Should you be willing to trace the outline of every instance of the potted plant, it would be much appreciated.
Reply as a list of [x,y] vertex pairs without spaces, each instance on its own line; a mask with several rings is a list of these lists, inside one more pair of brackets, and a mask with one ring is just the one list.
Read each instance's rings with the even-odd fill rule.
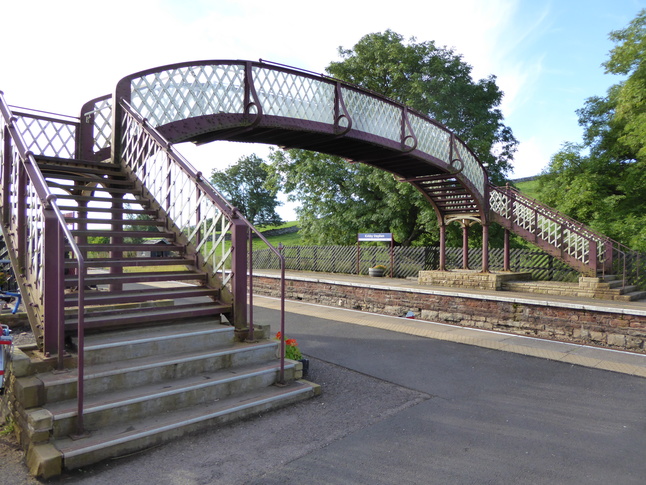
[[376,277],[383,277],[385,273],[386,269],[386,267],[382,265],[376,265],[376,266],[369,268],[369,276]]
[[[296,339],[290,338],[285,338],[285,358],[297,361],[302,363],[302,369],[303,377],[306,377],[309,369],[309,359],[304,358],[298,346]],[[275,337],[276,341],[281,339],[281,332],[278,332]]]

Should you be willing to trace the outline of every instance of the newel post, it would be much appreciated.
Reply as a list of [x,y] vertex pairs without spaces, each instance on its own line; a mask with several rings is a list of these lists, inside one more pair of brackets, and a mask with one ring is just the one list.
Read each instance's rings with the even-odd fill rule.
[[231,236],[232,250],[231,259],[231,267],[233,274],[232,281],[231,279],[233,298],[233,323],[236,329],[243,329],[247,327],[247,276],[248,272],[246,248],[247,250],[248,227],[243,220],[237,218],[232,219]]

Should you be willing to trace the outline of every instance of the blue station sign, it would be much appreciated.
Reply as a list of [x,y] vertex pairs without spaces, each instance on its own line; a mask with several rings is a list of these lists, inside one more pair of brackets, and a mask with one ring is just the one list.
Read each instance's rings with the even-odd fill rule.
[[392,233],[358,233],[358,241],[381,241],[392,242]]

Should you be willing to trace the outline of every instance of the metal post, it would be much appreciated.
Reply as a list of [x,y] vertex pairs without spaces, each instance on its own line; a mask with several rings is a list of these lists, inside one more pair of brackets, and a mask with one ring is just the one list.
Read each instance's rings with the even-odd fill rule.
[[463,220],[462,224],[463,236],[463,269],[468,271],[469,267],[469,251],[468,244],[469,232],[469,228],[468,221]]
[[504,229],[504,240],[503,271],[510,272],[510,233],[508,229]]
[[489,251],[488,253],[489,234],[488,225],[483,224],[482,229],[482,273],[489,273]]
[[440,250],[439,259],[439,271],[446,271],[446,226],[443,222],[440,226],[440,245],[439,252]]
[[280,366],[278,384],[283,386],[285,383],[285,308],[285,295],[286,291],[285,278],[285,261],[283,251],[283,244],[279,242],[278,250],[280,255],[281,275],[281,303],[280,330],[281,334],[280,345]]
[[249,276],[249,313],[248,326],[249,330],[248,332],[247,341],[254,341],[254,332],[253,309],[253,242],[252,231],[250,227],[248,229],[249,251],[249,264],[248,268]]
[[231,234],[232,254],[232,269],[233,275],[231,280],[233,297],[233,321],[235,328],[240,330],[247,328],[247,276],[248,272],[247,265],[247,256],[246,252],[248,231],[247,226],[242,219],[236,218],[232,220]]

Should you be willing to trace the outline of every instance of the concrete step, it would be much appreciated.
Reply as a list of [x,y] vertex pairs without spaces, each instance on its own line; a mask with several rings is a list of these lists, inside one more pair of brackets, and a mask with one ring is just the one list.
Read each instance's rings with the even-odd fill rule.
[[[167,381],[91,396],[84,402],[84,425],[86,430],[90,432],[106,427],[118,426],[123,423],[140,420],[147,417],[224,399],[236,395],[271,386],[276,382],[279,371],[279,362],[275,359],[272,363],[257,364],[199,373],[186,378]],[[55,403],[45,407],[53,416],[53,437],[58,438],[75,434],[77,424],[77,401],[73,400]],[[291,362],[285,366],[286,379],[293,380],[295,363]]]
[[[85,339],[85,362],[86,366],[105,364],[162,355],[166,356],[177,355],[192,352],[200,352],[223,347],[234,343],[234,327],[214,324],[211,318],[188,323],[157,326],[152,332],[150,328],[140,328],[114,332],[87,335]],[[76,346],[76,337],[73,342]]]
[[320,392],[319,387],[306,381],[294,381],[283,387],[271,386],[219,400],[214,400],[176,411],[154,415],[113,426],[108,426],[92,432],[90,436],[80,439],[63,438],[55,440],[51,444],[32,447],[30,459],[34,460],[50,451],[52,445],[61,455],[64,468],[71,469],[86,466],[110,458],[124,455],[152,447],[198,430],[261,413],[312,397]]
[[[186,377],[210,371],[276,360],[277,341],[265,341],[256,343],[238,343],[218,349],[200,352],[192,352],[167,356],[159,355],[86,366],[84,384],[86,396],[96,395],[107,392],[112,392]],[[52,372],[38,375],[39,380],[43,382],[47,404],[76,398],[77,369],[73,369],[65,373]]]
[[623,294],[616,298],[621,301],[637,301],[646,300],[646,291],[634,291]]
[[[94,311],[84,317],[85,329],[132,328],[138,326],[148,326],[152,324],[165,324],[191,320],[197,318],[209,316],[219,321],[220,315],[230,310],[232,306],[215,302],[210,303],[188,304],[159,307],[141,307],[101,311]],[[74,314],[65,319],[65,332],[76,333],[78,319]]]
[[[115,305],[166,300],[174,300],[177,302],[184,298],[201,297],[205,297],[216,299],[220,293],[218,289],[198,286],[172,286],[174,287],[155,288],[143,290],[103,291],[90,290],[84,292],[84,300],[86,306],[101,305]],[[65,303],[66,307],[75,307],[78,303],[78,293],[70,293],[65,296]]]

